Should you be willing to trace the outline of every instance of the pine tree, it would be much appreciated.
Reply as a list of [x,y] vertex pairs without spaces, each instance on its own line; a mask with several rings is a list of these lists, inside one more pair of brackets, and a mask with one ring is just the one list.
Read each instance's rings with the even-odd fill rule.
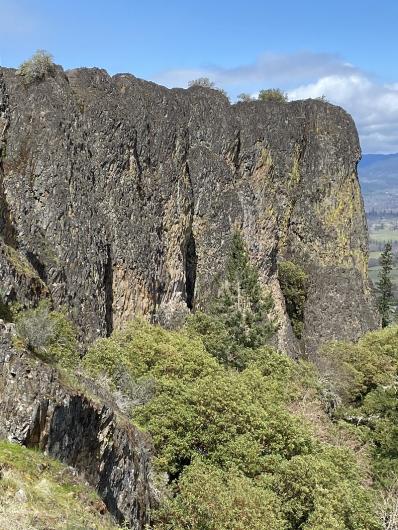
[[235,232],[233,237],[231,251],[226,270],[226,276],[212,312],[221,318],[235,344],[247,348],[256,348],[265,344],[276,329],[275,323],[269,316],[273,303],[271,296],[264,295],[261,287],[257,270],[251,263],[245,245],[239,232]]
[[386,327],[391,321],[390,317],[391,315],[391,307],[393,300],[392,287],[391,274],[393,257],[392,252],[392,246],[390,242],[387,242],[380,257],[379,262],[381,268],[379,272],[379,281],[377,282],[377,286],[379,294],[378,299],[378,305],[382,320],[382,327]]

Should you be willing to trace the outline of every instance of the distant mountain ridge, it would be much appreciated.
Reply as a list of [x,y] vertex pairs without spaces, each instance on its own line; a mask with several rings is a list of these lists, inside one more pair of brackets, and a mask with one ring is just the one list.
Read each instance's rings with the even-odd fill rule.
[[366,210],[398,210],[398,153],[385,155],[379,154],[364,154],[360,162],[358,168],[362,191],[364,196]]

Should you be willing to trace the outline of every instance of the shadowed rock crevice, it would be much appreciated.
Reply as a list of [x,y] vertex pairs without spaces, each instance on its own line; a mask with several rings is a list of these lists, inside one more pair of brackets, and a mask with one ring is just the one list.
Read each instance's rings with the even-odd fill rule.
[[105,313],[106,331],[107,337],[111,335],[113,331],[113,265],[112,250],[111,245],[107,244],[106,247],[106,260],[104,268],[104,282],[105,304]]
[[191,311],[194,307],[196,278],[198,258],[197,256],[195,239],[191,227],[190,229],[186,245],[185,256],[185,267],[186,289],[186,300],[187,306]]
[[27,253],[26,251],[26,256],[29,262],[37,273],[41,280],[45,283],[46,283],[48,279],[46,269],[44,264],[43,263],[36,254],[30,251],[28,251]]

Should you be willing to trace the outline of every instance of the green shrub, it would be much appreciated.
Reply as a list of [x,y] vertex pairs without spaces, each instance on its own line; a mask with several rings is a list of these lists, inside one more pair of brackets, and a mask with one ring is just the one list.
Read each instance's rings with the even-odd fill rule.
[[197,459],[193,464],[186,469],[179,480],[179,494],[174,498],[169,500],[163,508],[155,516],[154,530],[261,530],[265,528],[272,530],[284,530],[285,526],[281,516],[282,512],[279,500],[271,490],[259,487],[251,480],[236,471],[223,471]]
[[22,63],[17,71],[17,74],[23,77],[27,83],[37,80],[41,80],[47,75],[51,75],[55,72],[55,68],[52,55],[44,50],[38,50],[31,58],[26,61]]
[[293,330],[297,338],[301,339],[304,329],[304,315],[305,303],[307,298],[308,284],[308,276],[302,268],[293,261],[281,261],[278,265],[278,273],[281,289],[285,299],[286,309],[292,325]]
[[340,530],[353,529],[380,530],[380,525],[375,516],[375,500],[371,493],[365,489],[361,482],[361,477],[352,453],[348,450],[326,447],[320,447],[316,453],[295,456],[289,460],[281,460],[277,462],[271,481],[273,488],[281,502],[283,512],[288,523],[288,529],[295,529],[302,528],[307,530],[336,529]]
[[156,325],[152,325],[141,319],[136,319],[128,324],[124,330],[115,332],[110,338],[98,340],[88,351],[83,360],[83,366],[93,375],[104,374],[117,386],[121,373],[128,373],[132,378],[137,379],[144,376],[151,376],[156,379],[167,378],[179,380],[183,382],[194,380],[200,377],[221,369],[217,362],[206,351],[200,338],[191,336],[185,331],[178,332],[166,330]]
[[19,314],[16,321],[16,330],[18,335],[24,342],[27,347],[47,361],[54,363],[67,368],[71,368],[77,365],[80,357],[76,331],[74,327],[63,312],[50,311],[47,303],[41,303],[38,308],[26,311]]
[[344,405],[360,405],[367,394],[380,385],[389,385],[394,383],[397,372],[398,354],[398,326],[395,326],[367,334],[356,343],[346,342],[336,342],[330,343],[322,348],[319,354],[317,363],[324,379],[332,386]]
[[158,382],[158,393],[150,402],[136,411],[134,419],[151,433],[157,450],[159,467],[171,474],[179,473],[185,465],[189,463],[195,455],[204,455],[213,462],[223,467],[236,466],[246,473],[253,476],[261,472],[264,468],[268,455],[276,453],[286,458],[304,451],[309,451],[312,446],[312,439],[300,421],[287,412],[283,405],[282,390],[275,381],[269,381],[254,367],[241,372],[218,370],[189,384],[182,384],[175,380],[165,380]]
[[189,333],[198,335],[202,341],[207,351],[222,363],[226,365],[231,364],[244,364],[239,362],[242,352],[242,348],[239,348],[231,336],[226,325],[220,317],[209,315],[200,311],[198,311],[187,318],[186,328]]
[[335,416],[354,424],[372,449],[374,479],[383,486],[389,486],[398,474],[398,386],[397,382],[398,366],[398,326],[391,326],[365,335],[356,343],[336,342],[324,347],[319,357],[318,365],[326,386],[339,398],[339,405],[334,412]]

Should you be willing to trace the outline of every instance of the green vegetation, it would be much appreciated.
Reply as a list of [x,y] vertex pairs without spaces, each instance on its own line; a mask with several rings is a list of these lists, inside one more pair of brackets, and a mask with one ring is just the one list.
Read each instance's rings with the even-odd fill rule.
[[270,89],[266,89],[260,90],[258,98],[261,101],[274,101],[278,102],[285,103],[288,101],[288,97],[286,93],[282,91],[278,88],[272,88]]
[[73,368],[79,361],[79,350],[76,331],[64,312],[50,311],[48,304],[43,301],[37,308],[20,313],[16,318],[16,329],[18,337],[22,344],[36,354],[48,362],[56,363],[65,368]]
[[377,284],[378,292],[378,306],[382,319],[382,326],[385,327],[391,322],[391,308],[393,301],[391,273],[393,263],[392,246],[390,242],[387,242],[379,259],[380,266],[381,268],[379,272],[379,280]]
[[240,234],[236,232],[233,237],[230,254],[227,264],[225,277],[220,286],[218,295],[210,308],[208,315],[198,312],[188,321],[188,327],[196,332],[201,336],[208,351],[224,364],[242,369],[246,366],[253,355],[253,350],[260,347],[265,346],[277,329],[276,323],[270,315],[273,308],[273,302],[271,296],[264,293],[260,283],[257,270],[250,262],[246,248]]
[[281,289],[285,299],[286,309],[292,325],[293,330],[297,338],[301,339],[304,328],[304,311],[308,287],[308,276],[302,268],[297,264],[291,261],[281,261],[278,265],[278,272]]
[[[235,233],[225,275],[209,313],[198,312],[190,317],[182,329],[170,331],[137,318],[110,337],[95,341],[81,361],[78,354],[76,337],[64,314],[50,311],[45,305],[20,315],[17,321],[17,330],[31,350],[43,357],[74,372],[75,368],[100,381],[116,396],[123,397],[123,410],[132,422],[151,435],[156,450],[155,471],[167,477],[167,484],[160,487],[161,505],[153,514],[153,530],[239,530],[268,528],[280,530],[380,530],[390,528],[398,511],[398,412],[398,327],[390,326],[362,337],[357,343],[335,342],[324,346],[315,364],[293,360],[272,348],[268,342],[276,327],[271,317],[272,299],[263,293],[255,267],[251,264],[241,236]],[[295,332],[301,334],[308,279],[304,271],[296,263],[285,261],[279,264],[279,277]]]
[[268,347],[253,348],[253,355],[246,368],[240,371],[221,365],[207,349],[194,328],[189,325],[181,331],[168,331],[141,321],[134,321],[126,329],[96,343],[83,359],[83,365],[92,375],[106,374],[117,389],[122,372],[136,382],[148,377],[154,381],[154,395],[148,402],[131,408],[131,419],[152,435],[157,455],[156,468],[168,474],[170,481],[169,498],[155,515],[155,529],[223,529],[260,528],[265,519],[274,528],[289,530],[301,528],[321,530],[324,520],[338,529],[354,528],[379,529],[374,513],[372,495],[362,484],[362,478],[353,453],[321,441],[314,436],[309,423],[288,410],[296,403],[317,390],[316,375],[309,364],[295,362]]
[[369,275],[375,287],[379,279],[379,273],[381,269],[379,262],[381,254],[387,242],[391,242],[393,257],[392,268],[390,272],[390,277],[392,284],[392,292],[394,299],[392,313],[396,313],[396,302],[398,299],[398,257],[397,253],[398,249],[398,233],[397,214],[392,212],[371,212],[368,216],[369,235],[370,237],[369,246],[370,250],[369,257]]
[[36,451],[0,440],[0,528],[16,530],[70,530],[88,529],[97,530],[115,530],[119,528],[106,512],[104,504],[95,492],[91,489],[68,468],[56,461]]
[[240,473],[232,471],[223,471],[215,466],[209,465],[198,459],[185,470],[179,481],[179,494],[167,502],[159,512],[158,517],[159,521],[155,526],[155,530],[190,529],[223,530],[263,530],[265,522],[268,530],[281,530],[284,526],[280,502],[277,496],[269,489],[262,487]]
[[21,64],[17,72],[18,75],[22,76],[27,83],[32,82],[36,80],[41,80],[47,75],[53,75],[55,68],[52,55],[44,50],[38,50],[31,58]]
[[335,405],[333,416],[355,425],[359,433],[370,445],[373,456],[373,474],[377,484],[391,486],[398,476],[398,407],[398,389],[397,385],[398,363],[398,326],[389,326],[382,330],[367,334],[356,343],[333,343],[324,348],[320,356],[320,369],[329,390],[329,395],[333,396]]

